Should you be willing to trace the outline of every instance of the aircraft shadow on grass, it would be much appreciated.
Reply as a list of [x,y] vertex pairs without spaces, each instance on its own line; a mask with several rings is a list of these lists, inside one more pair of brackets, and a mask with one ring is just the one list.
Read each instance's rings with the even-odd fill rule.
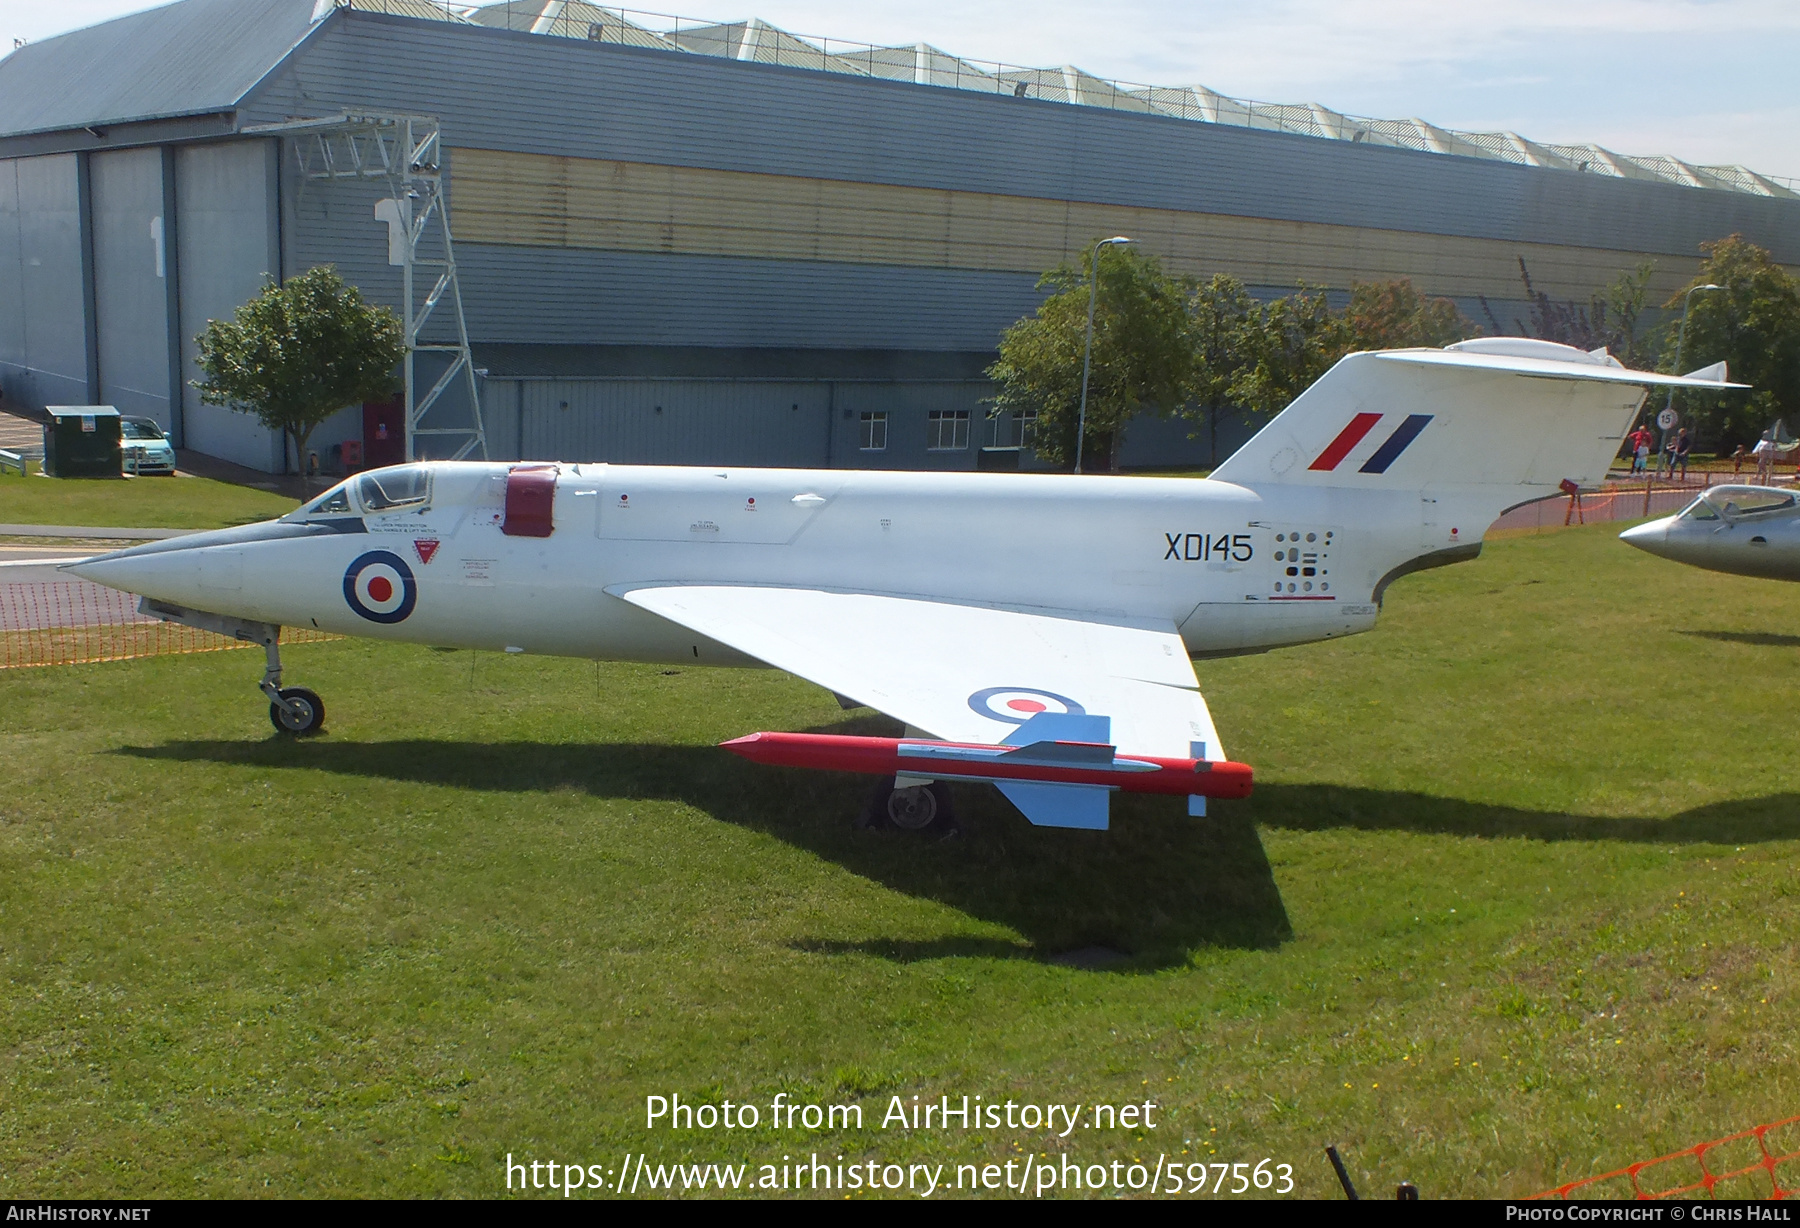
[[1723,642],[1760,646],[1789,648],[1800,647],[1800,635],[1766,632],[1741,632],[1710,630],[1683,630],[1679,634]]
[[[1540,811],[1415,793],[1315,784],[1260,783],[1248,803],[1215,803],[1212,818],[1189,819],[1178,798],[1116,796],[1113,830],[1103,833],[1033,829],[995,791],[984,786],[956,787],[962,835],[953,841],[851,827],[871,787],[868,778],[756,766],[710,746],[444,741],[361,742],[272,738],[264,742],[186,741],[120,749],[119,753],[145,759],[208,762],[272,769],[303,767],[346,775],[492,792],[579,791],[600,799],[670,799],[809,851],[869,880],[1010,928],[1021,940],[960,935],[924,940],[803,940],[797,946],[822,953],[858,951],[901,962],[964,956],[1048,960],[1130,973],[1180,963],[1200,947],[1271,948],[1293,933],[1256,825],[1296,830],[1399,831],[1465,837],[1587,841],[1744,844],[1800,838],[1800,795],[1780,794],[1710,804],[1666,818],[1620,818]],[[833,733],[893,734],[882,719],[863,717],[825,727]]]
[[[851,827],[872,788],[870,778],[757,766],[711,746],[447,741],[348,742],[327,737],[299,742],[181,741],[117,751],[141,759],[218,763],[277,770],[300,767],[354,776],[485,791],[528,793],[573,789],[601,799],[674,799],[722,820],[771,835],[897,891],[946,904],[969,916],[1006,926],[1020,938],[960,935],[920,941],[803,939],[796,946],[822,953],[857,951],[901,962],[961,956],[1042,960],[1111,971],[1141,971],[1183,962],[1200,947],[1272,948],[1292,937],[1291,927],[1255,826],[1240,808],[1203,822],[1187,818],[1180,798],[1123,797],[1114,802],[1114,829],[1106,833],[1033,829],[992,788],[958,786],[955,795],[962,832],[954,840]],[[840,722],[834,730],[867,730],[865,720]]]
[[1346,828],[1369,831],[1396,831],[1484,838],[1521,838],[1545,841],[1618,841],[1657,844],[1744,844],[1800,839],[1800,794],[1777,794],[1713,803],[1663,818],[1594,816],[1535,810],[1414,793],[1317,784],[1260,784],[1246,806],[1254,821],[1272,827],[1317,831]]

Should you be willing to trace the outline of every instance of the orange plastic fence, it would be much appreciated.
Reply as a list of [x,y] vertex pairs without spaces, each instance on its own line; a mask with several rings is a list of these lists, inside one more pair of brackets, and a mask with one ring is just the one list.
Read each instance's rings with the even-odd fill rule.
[[1571,507],[1569,498],[1557,496],[1529,504],[1506,513],[1489,528],[1489,535],[1513,532],[1533,533],[1546,532],[1576,524],[1631,520],[1672,514],[1690,504],[1706,487],[1699,485],[1678,486],[1652,487],[1647,510],[1644,487],[1622,490],[1584,491],[1580,497],[1579,511]]
[[[209,652],[250,646],[225,636],[147,617],[136,613],[136,597],[84,581],[56,581],[0,584],[0,669],[110,661],[163,654]],[[313,630],[283,629],[283,643],[312,642],[340,638]]]
[[1757,1127],[1607,1173],[1571,1182],[1535,1196],[1539,1198],[1606,1197],[1651,1200],[1693,1195],[1703,1192],[1706,1197],[1784,1199],[1800,1192],[1800,1115]]

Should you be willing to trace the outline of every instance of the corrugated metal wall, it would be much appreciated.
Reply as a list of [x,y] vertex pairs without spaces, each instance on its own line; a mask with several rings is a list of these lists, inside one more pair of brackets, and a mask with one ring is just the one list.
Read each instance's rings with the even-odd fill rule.
[[95,153],[90,158],[98,360],[101,402],[116,406],[122,413],[152,416],[167,429],[172,428],[166,281],[168,275],[163,238],[163,160],[160,148]]
[[[637,463],[664,463],[821,466],[827,463],[825,448],[829,391],[825,385],[804,383],[659,380],[525,380],[516,384],[513,450],[523,459],[564,459]],[[506,444],[496,437],[496,451]]]
[[[985,381],[694,380],[619,378],[573,379],[520,379],[497,377],[485,381],[484,402],[492,456],[502,459],[555,459],[586,462],[888,468],[974,468],[985,436],[985,399],[993,391]],[[932,411],[964,412],[970,419],[966,448],[948,452],[929,449],[928,424]],[[885,413],[885,446],[879,451],[862,450],[860,427],[863,413]]]
[[483,341],[528,343],[961,351],[994,349],[1002,328],[1034,310],[1039,301],[1033,275],[713,257],[457,245],[472,336]]
[[0,160],[0,288],[0,348],[0,383],[7,400],[31,407],[53,404],[79,404],[89,402],[87,339],[84,309],[84,267],[77,154]]
[[[1175,273],[1205,276],[1224,272],[1259,285],[1292,285],[1298,281],[1344,288],[1356,281],[1412,277],[1436,294],[1470,296],[1514,289],[1521,257],[1530,262],[1538,289],[1557,297],[1584,297],[1619,272],[1619,252],[1572,246],[996,194],[460,148],[453,151],[457,186],[456,235],[459,241],[535,247],[742,257],[1039,274],[1045,269],[1076,262],[1095,235],[1128,234]],[[1663,260],[1650,286],[1653,298],[1665,298],[1690,279],[1699,261],[1697,254]]]

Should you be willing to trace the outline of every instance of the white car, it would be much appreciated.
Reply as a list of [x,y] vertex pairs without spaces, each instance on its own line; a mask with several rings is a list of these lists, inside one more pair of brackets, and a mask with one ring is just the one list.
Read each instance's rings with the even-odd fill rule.
[[152,418],[140,416],[124,416],[121,420],[122,468],[125,473],[141,475],[148,474],[174,475],[176,468],[175,452],[159,424]]

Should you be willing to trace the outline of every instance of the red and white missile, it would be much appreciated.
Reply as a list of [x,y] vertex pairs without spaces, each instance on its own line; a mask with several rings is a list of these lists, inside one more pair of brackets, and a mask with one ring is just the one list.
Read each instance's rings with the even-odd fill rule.
[[1252,769],[1244,763],[1118,754],[1113,746],[1090,742],[1040,741],[1021,746],[969,744],[926,740],[777,732],[758,732],[722,743],[721,747],[746,759],[768,765],[802,767],[878,775],[894,775],[990,782],[1025,782],[1095,786],[1129,792],[1228,798],[1246,798],[1252,790]]

